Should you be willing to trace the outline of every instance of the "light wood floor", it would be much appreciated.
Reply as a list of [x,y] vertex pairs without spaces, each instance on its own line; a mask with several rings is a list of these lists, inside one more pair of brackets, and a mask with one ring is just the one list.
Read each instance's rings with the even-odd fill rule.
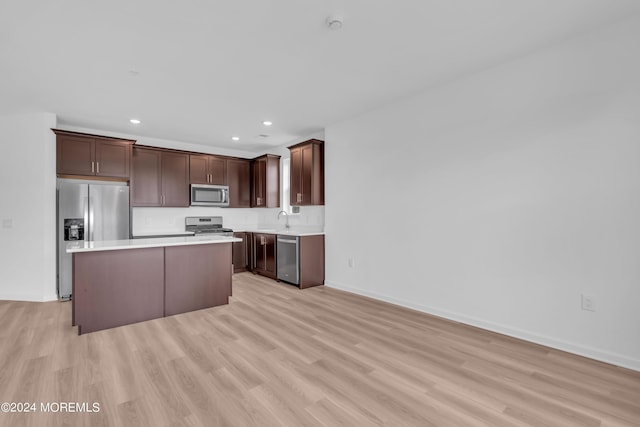
[[640,426],[640,373],[619,368],[340,291],[321,287],[302,290],[246,273],[234,276],[232,303],[224,306],[79,336],[70,325],[70,303],[0,302],[0,402],[99,402],[100,413],[13,414],[0,413],[0,426],[114,425],[175,426],[307,426],[366,426],[370,425],[411,426],[514,426],[537,425],[566,426]]

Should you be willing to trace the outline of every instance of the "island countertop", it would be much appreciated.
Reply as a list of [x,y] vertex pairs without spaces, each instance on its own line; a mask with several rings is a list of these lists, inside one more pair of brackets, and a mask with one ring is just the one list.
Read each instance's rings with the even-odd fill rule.
[[66,252],[71,253],[120,250],[175,246],[210,244],[239,242],[243,240],[238,238],[227,236],[205,235],[199,236],[190,236],[158,238],[114,240],[106,241],[84,241],[70,242],[67,247]]

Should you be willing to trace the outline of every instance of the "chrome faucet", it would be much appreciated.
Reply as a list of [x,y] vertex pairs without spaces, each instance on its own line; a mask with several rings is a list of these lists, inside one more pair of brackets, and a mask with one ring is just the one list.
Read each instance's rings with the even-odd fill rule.
[[290,228],[289,224],[288,215],[286,211],[282,210],[278,213],[277,218],[278,221],[279,219],[281,214],[284,214],[286,219],[286,221],[285,228],[288,230]]

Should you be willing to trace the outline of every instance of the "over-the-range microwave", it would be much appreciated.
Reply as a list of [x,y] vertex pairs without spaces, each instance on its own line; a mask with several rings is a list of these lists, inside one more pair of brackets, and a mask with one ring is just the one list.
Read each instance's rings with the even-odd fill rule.
[[190,206],[206,206],[225,207],[229,206],[229,187],[222,185],[191,184],[191,192],[190,199],[191,201]]

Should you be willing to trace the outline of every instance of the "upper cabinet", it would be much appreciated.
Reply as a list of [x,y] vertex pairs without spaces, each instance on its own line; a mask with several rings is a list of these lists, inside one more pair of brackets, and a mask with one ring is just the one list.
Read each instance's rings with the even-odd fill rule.
[[227,184],[229,187],[229,207],[234,208],[247,208],[251,207],[251,163],[249,160],[241,159],[233,159],[229,158],[226,162],[227,168]]
[[153,206],[176,207],[188,207],[190,203],[189,190],[189,154],[148,148],[134,147],[133,152],[131,190],[131,203],[132,207]]
[[190,157],[190,184],[197,184],[227,185],[227,160],[224,158],[212,155],[191,154]]
[[130,176],[130,165],[132,145],[136,141],[123,139],[113,138],[53,129],[56,136],[56,159],[58,175],[76,175],[92,177],[122,178],[127,180]]
[[315,139],[309,140],[289,147],[291,156],[290,169],[290,205],[295,206],[324,205],[324,146],[323,141]]
[[251,176],[252,180],[251,191],[251,207],[258,207],[273,208],[280,207],[280,156],[267,154],[252,160],[251,165]]

